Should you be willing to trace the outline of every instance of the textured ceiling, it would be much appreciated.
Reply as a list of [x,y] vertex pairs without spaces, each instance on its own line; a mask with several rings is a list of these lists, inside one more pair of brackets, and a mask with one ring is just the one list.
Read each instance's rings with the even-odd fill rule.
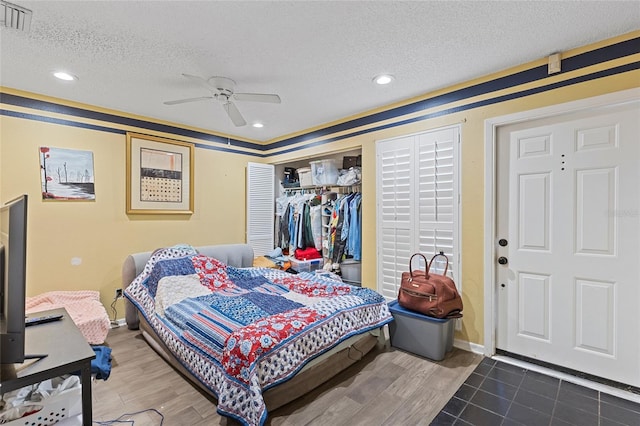
[[[242,139],[265,141],[302,131],[524,63],[629,32],[640,28],[640,1],[559,1],[545,2],[417,1],[260,2],[176,1],[11,1],[34,11],[29,33],[0,29],[0,85],[236,136]],[[235,103],[248,122],[262,121],[265,128],[234,127],[219,104],[212,100],[169,106],[162,101],[210,95],[208,90],[181,76],[182,72],[207,78],[216,75],[235,79],[238,92],[279,93],[282,104]],[[75,83],[56,81],[50,72],[63,68],[80,77]],[[373,86],[372,76],[385,72],[394,74],[397,80],[389,86]]]

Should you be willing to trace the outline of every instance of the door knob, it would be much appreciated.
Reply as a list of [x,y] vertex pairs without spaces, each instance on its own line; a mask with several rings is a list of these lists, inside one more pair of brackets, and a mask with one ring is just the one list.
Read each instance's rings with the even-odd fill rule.
[[502,256],[498,258],[498,263],[502,265],[506,265],[508,263],[508,259],[506,257]]

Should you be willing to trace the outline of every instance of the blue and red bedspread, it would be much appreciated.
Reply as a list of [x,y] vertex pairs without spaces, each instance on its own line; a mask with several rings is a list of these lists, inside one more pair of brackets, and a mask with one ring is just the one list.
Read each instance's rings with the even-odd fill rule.
[[178,246],[155,251],[143,271],[125,291],[126,297],[134,303],[166,345],[187,369],[218,397],[217,411],[249,425],[262,425],[268,416],[261,392],[293,377],[306,363],[349,337],[379,327],[393,320],[384,298],[373,290],[353,286],[312,273],[293,275],[269,268],[234,268],[209,257],[200,255],[190,246]]

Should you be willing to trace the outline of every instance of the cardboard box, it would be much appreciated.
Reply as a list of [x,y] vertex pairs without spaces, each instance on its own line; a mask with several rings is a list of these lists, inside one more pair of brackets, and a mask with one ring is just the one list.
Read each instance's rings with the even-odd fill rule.
[[417,355],[437,361],[442,360],[447,352],[453,349],[454,321],[451,319],[440,319],[427,316],[401,307],[397,301],[389,302],[389,308],[394,319],[389,325],[391,346],[413,353]]
[[297,172],[299,180],[300,186],[310,186],[314,185],[312,178],[311,169],[312,168],[308,168],[304,167],[305,168],[301,168],[297,169]]

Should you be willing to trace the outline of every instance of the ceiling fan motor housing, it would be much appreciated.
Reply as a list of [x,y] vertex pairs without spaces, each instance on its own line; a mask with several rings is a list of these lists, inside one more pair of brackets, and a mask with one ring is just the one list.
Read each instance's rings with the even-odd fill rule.
[[209,79],[208,82],[209,84],[217,89],[219,93],[218,94],[223,96],[225,101],[234,94],[235,81],[229,78],[224,77],[220,77],[214,76]]

